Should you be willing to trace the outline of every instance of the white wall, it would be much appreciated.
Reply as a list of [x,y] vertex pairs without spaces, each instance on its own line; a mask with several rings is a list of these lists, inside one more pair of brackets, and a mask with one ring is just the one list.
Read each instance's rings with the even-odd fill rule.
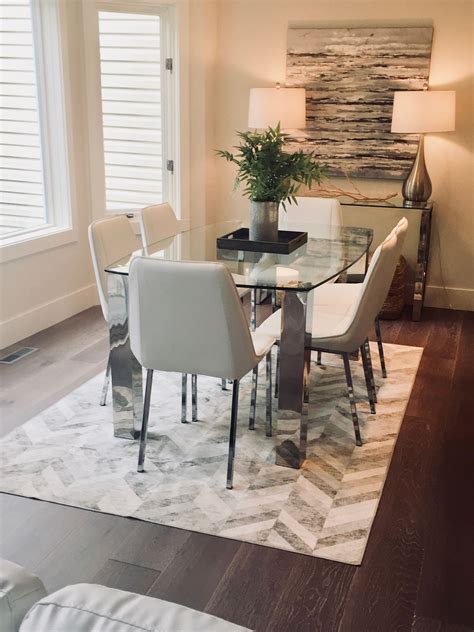
[[[87,226],[92,220],[90,174],[94,172],[94,165],[89,165],[90,155],[88,144],[89,131],[87,117],[85,51],[82,14],[83,8],[90,0],[60,0],[64,46],[66,55],[65,70],[71,94],[68,116],[71,126],[71,170],[73,178],[73,210],[78,241],[0,264],[0,349],[98,303],[87,238]],[[183,174],[182,213],[184,224],[201,225],[213,221],[213,193],[214,153],[213,131],[215,114],[214,85],[214,67],[216,56],[217,7],[215,0],[178,0],[177,9],[181,31],[179,44],[180,62],[179,78],[182,106],[180,118],[181,144],[180,162]]]
[[[464,309],[474,309],[474,275],[472,254],[474,247],[474,184],[473,17],[474,3],[470,0],[341,0],[330,0],[221,0],[219,6],[216,111],[217,115],[216,148],[230,148],[237,141],[233,131],[247,129],[248,94],[251,87],[270,86],[276,81],[285,82],[286,68],[286,43],[288,26],[336,26],[433,25],[434,31],[430,83],[432,88],[457,90],[457,125],[455,133],[428,136],[426,140],[426,158],[433,185],[433,198],[436,202],[434,231],[428,281],[427,304]],[[216,167],[218,188],[216,203],[219,214],[225,217],[247,217],[248,202],[239,195],[231,193],[234,167],[219,160]],[[379,211],[357,209],[353,215],[346,211],[347,222],[370,226],[380,235],[394,216],[392,211],[383,216]],[[359,180],[358,184],[364,192],[378,191],[382,194],[400,191],[401,183],[397,181],[375,181]],[[415,253],[417,222],[414,217],[405,254],[413,267]],[[442,288],[445,284],[449,288],[446,293]]]
[[71,124],[70,153],[73,178],[72,195],[72,208],[77,230],[77,241],[1,264],[0,348],[11,344],[22,338],[62,320],[94,304],[96,300],[96,294],[87,241],[87,227],[90,215],[89,191],[87,173],[87,142],[82,57],[81,4],[80,0],[62,0],[61,13],[65,69],[70,90],[69,107],[69,120]]

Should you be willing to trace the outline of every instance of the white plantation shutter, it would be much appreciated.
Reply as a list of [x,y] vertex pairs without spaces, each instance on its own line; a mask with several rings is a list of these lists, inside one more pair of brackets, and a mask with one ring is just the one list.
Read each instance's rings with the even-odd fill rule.
[[0,4],[0,236],[40,226],[46,223],[45,196],[43,177],[38,95],[37,93],[31,8],[28,0],[6,0]]
[[160,38],[161,25],[159,16],[107,11],[99,11],[99,26],[101,90],[105,174],[106,206],[108,211],[135,209],[163,201],[162,74],[162,61]]

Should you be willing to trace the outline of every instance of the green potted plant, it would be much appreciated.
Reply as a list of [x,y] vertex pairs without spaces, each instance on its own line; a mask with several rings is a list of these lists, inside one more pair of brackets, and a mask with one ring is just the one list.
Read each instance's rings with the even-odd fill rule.
[[301,150],[291,153],[284,150],[290,138],[282,132],[279,123],[276,128],[269,128],[260,132],[237,132],[242,142],[236,147],[237,153],[222,150],[217,151],[218,155],[239,166],[235,180],[234,190],[242,184],[244,185],[243,193],[250,199],[250,240],[259,241],[278,241],[278,210],[280,203],[285,211],[286,204],[297,203],[296,195],[302,184],[311,187],[313,182],[319,183],[324,176],[324,168],[318,163],[314,152],[305,153]]

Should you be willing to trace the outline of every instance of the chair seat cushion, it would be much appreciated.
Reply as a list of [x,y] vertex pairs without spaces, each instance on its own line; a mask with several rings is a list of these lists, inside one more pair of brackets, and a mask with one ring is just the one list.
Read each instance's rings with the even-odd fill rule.
[[21,622],[25,615],[34,603],[46,595],[46,591],[44,586],[40,579],[15,563],[5,560],[0,560],[0,630],[3,632],[17,632]]
[[277,337],[263,332],[258,331],[254,332],[251,332],[252,341],[255,349],[255,354],[260,358],[267,354],[274,344]]
[[180,605],[149,597],[91,584],[79,584],[66,587],[39,601],[26,616],[19,632],[206,632],[243,632],[248,630],[215,617]]
[[[345,312],[340,309],[334,311],[323,305],[313,316],[312,333],[312,346],[315,348],[323,348],[332,350],[335,344],[337,349],[337,340],[346,333],[352,321],[350,316],[351,310],[351,306],[347,306]],[[281,325],[281,309],[273,314],[257,329],[257,333],[271,336],[278,340],[280,339]]]
[[[326,284],[314,290],[313,299],[312,347],[326,349],[330,351],[344,351],[346,343],[345,336],[352,322],[353,307],[361,290],[362,284]],[[281,333],[281,309],[274,313],[257,329],[257,333],[269,335],[279,340]]]

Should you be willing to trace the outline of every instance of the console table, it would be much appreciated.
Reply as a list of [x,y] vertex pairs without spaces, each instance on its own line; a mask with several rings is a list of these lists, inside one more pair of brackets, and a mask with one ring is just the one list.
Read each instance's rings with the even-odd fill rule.
[[431,230],[433,207],[433,202],[429,202],[427,206],[423,207],[419,206],[409,207],[404,207],[402,199],[396,199],[392,202],[367,202],[341,201],[342,207],[350,207],[399,210],[403,214],[418,213],[421,215],[418,239],[417,254],[415,269],[413,301],[412,320],[416,322],[420,320],[424,303],[429,256]]

